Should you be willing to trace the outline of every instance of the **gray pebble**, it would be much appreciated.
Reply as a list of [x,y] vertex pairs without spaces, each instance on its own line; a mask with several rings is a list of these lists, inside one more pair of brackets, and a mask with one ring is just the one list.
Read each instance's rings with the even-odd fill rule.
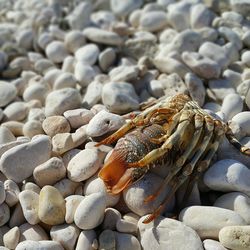
[[8,59],[7,54],[2,51],[0,51],[0,70],[3,70],[7,64]]
[[139,68],[136,66],[120,66],[113,68],[109,73],[109,75],[112,81],[117,82],[129,82],[132,80],[136,79],[139,73]]
[[16,97],[17,93],[17,89],[13,85],[9,83],[4,81],[0,81],[0,107],[4,107],[5,106],[9,103]]
[[111,0],[110,2],[111,6],[111,10],[118,16],[126,16],[134,10],[140,8],[140,7],[143,3],[143,0],[131,0],[123,1],[115,0]]
[[79,82],[80,86],[85,87],[93,81],[96,74],[95,70],[91,66],[80,61],[78,62],[77,62],[75,66],[74,75],[78,82]]
[[8,128],[1,126],[0,127],[0,144],[3,144],[11,142],[16,140],[16,138],[13,134]]
[[242,62],[248,67],[250,67],[250,51],[246,51],[242,54],[241,58]]
[[99,102],[100,102],[102,93],[103,84],[98,81],[92,81],[87,87],[86,93],[85,94],[83,98],[83,104],[87,104],[90,108],[91,107]]

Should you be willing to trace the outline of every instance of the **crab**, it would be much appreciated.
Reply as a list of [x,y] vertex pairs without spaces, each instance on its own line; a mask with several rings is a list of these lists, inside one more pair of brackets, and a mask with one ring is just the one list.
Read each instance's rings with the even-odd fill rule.
[[250,149],[242,145],[233,134],[228,124],[220,120],[215,118],[209,114],[187,95],[183,94],[179,94],[172,97],[165,97],[142,105],[142,112],[136,115],[117,131],[97,144],[97,145],[107,144],[111,144],[118,141],[111,155],[99,173],[99,177],[104,181],[108,192],[115,194],[119,193],[136,181],[142,178],[149,169],[153,166],[157,166],[157,163],[166,161],[170,162],[170,169],[168,174],[155,192],[146,198],[144,202],[151,202],[160,194],[167,185],[171,185],[171,191],[156,210],[142,222],[148,223],[160,215],[165,206],[175,194],[177,190],[186,182],[188,183],[183,199],[182,204],[185,204],[192,190],[194,184],[209,167],[210,163],[218,148],[224,136],[242,153],[250,156]]

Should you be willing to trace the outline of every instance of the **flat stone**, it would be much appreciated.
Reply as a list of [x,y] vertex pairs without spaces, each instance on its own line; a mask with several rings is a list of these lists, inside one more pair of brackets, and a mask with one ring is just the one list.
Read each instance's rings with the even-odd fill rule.
[[113,68],[109,73],[109,75],[112,81],[117,82],[129,82],[137,78],[139,73],[139,68],[136,66],[120,66]]
[[13,102],[6,107],[3,112],[7,119],[10,120],[20,121],[24,120],[28,113],[28,109],[26,104],[25,106],[25,102]]
[[35,167],[41,164],[46,161],[50,158],[51,150],[51,143],[48,137],[43,135],[33,139],[31,142],[30,142],[19,145],[12,148],[6,151],[2,156],[0,162],[0,170],[4,173],[6,177],[13,180],[18,183],[21,182],[30,176],[31,176]]

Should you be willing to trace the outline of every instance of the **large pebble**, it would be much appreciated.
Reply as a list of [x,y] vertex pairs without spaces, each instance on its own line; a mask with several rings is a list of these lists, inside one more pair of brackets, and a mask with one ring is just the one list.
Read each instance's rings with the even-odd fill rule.
[[93,230],[82,230],[78,238],[77,244],[76,246],[76,250],[92,250],[93,248],[93,243],[96,238],[96,232]]
[[130,234],[122,233],[115,232],[116,248],[118,250],[128,249],[133,250],[141,250],[141,246],[137,238],[134,236]]
[[107,45],[116,46],[117,46],[121,45],[123,41],[121,37],[116,33],[111,31],[107,31],[102,29],[89,27],[85,29],[84,29],[83,33],[90,41]]
[[35,167],[41,164],[46,161],[50,158],[51,150],[51,144],[50,140],[48,136],[40,136],[35,138],[30,142],[19,145],[12,148],[6,151],[2,156],[0,162],[0,170],[4,173],[6,177],[13,180],[18,183],[22,181],[31,176]]
[[13,228],[9,230],[6,234],[4,234],[3,238],[4,246],[10,249],[16,249],[16,247],[18,244],[19,243],[20,231],[18,227],[13,227]]
[[223,247],[223,246],[219,241],[208,239],[207,239],[203,241],[203,245],[205,250],[227,250],[227,249]]
[[10,120],[21,121],[26,117],[28,113],[28,109],[24,102],[13,102],[5,108],[3,112],[7,119]]
[[28,240],[20,242],[17,246],[16,249],[17,250],[35,250],[33,249],[40,250],[64,250],[64,249],[58,242],[46,240],[40,241]]
[[90,65],[94,65],[97,60],[97,59],[99,55],[100,51],[97,45],[93,44],[88,44],[78,49],[75,53],[75,58],[79,61],[86,64]]
[[70,129],[70,125],[66,118],[63,116],[50,116],[43,120],[42,127],[46,134],[52,137],[57,134],[61,133],[65,133],[70,132],[71,128]]
[[81,47],[86,44],[86,40],[85,37],[82,32],[81,32],[77,30],[74,30],[70,31],[66,34],[64,42],[67,49],[72,53],[73,53]]
[[81,229],[87,230],[92,229],[99,225],[102,221],[104,217],[104,214],[106,206],[106,201],[105,196],[101,193],[93,193],[83,199],[77,208],[74,217],[74,221],[77,226]]
[[53,157],[49,159],[49,160],[42,164],[36,167],[33,172],[33,176],[36,183],[37,184],[41,187],[45,186],[46,185],[52,185],[56,183],[58,181],[64,178],[66,174],[66,169],[61,158]]
[[45,106],[45,116],[62,115],[66,110],[78,108],[81,106],[81,97],[79,91],[75,89],[71,88],[66,88],[58,90],[57,90],[50,92],[46,99]]
[[[155,192],[161,183],[162,179],[156,175],[152,173],[147,173],[142,179],[128,187],[123,193],[123,197],[126,204],[130,209],[133,212],[141,216],[146,214],[151,213],[157,208],[158,208],[160,204],[169,192],[169,188],[165,188],[163,193],[157,197],[154,201],[146,203],[144,201],[147,197]],[[172,199],[167,205],[164,210],[170,210],[173,208],[174,204],[174,199]]]
[[228,193],[221,196],[215,201],[214,206],[228,209],[232,210],[236,212],[249,224],[250,222],[250,198],[246,195],[244,193],[238,192],[231,192],[233,193]]
[[204,176],[203,180],[206,185],[210,188],[214,190],[223,191],[221,192],[235,191],[239,191],[244,193],[248,195],[249,197],[250,193],[250,185],[249,181],[250,175],[250,171],[246,166],[239,162],[235,160],[229,159],[225,159],[217,162],[212,165],[207,171]]
[[63,246],[65,250],[71,250],[75,249],[75,245],[79,234],[80,232],[78,228],[74,225],[73,224],[69,225],[68,224],[65,224],[61,225],[53,226],[50,231],[50,235],[52,240],[58,242]]
[[141,238],[141,242],[143,249],[147,250],[154,249],[179,249],[192,250],[194,249],[199,250],[203,249],[201,240],[195,231],[191,228],[187,226],[183,223],[176,220],[171,219],[162,217],[160,217],[153,222],[146,224],[141,223],[148,216],[143,216],[138,223],[139,230]]
[[16,97],[17,93],[17,89],[11,84],[4,81],[0,81],[0,107],[4,107],[5,106],[9,103]]
[[2,226],[8,222],[10,218],[10,210],[7,204],[6,203],[2,203],[0,206],[0,226]]
[[93,137],[97,137],[113,131],[118,130],[121,126],[125,124],[125,119],[121,116],[114,114],[108,112],[104,110],[102,110],[92,118],[88,125],[86,129],[86,133],[90,136]]
[[118,16],[126,16],[134,10],[140,8],[140,7],[143,3],[143,1],[141,0],[130,0],[122,2],[118,0],[111,0],[110,2],[112,11]]
[[203,239],[210,238],[214,239],[218,239],[219,232],[222,228],[226,226],[237,225],[246,225],[246,221],[237,213],[233,211],[227,209],[209,206],[192,206],[184,209],[180,212],[179,216],[179,220],[183,222],[186,225],[194,229],[199,235]]
[[65,220],[67,224],[73,223],[74,219],[74,215],[77,208],[80,203],[84,198],[84,196],[80,195],[71,195],[65,198],[66,203],[66,207]]
[[68,174],[68,178],[74,181],[78,182],[83,181],[87,179],[96,173],[97,170],[101,167],[103,159],[100,156],[100,152],[96,149],[85,149],[80,152],[72,158],[68,164],[67,168]]
[[51,186],[44,186],[41,191],[39,197],[39,206],[38,215],[41,221],[49,225],[55,225],[60,224],[64,222],[66,209],[65,206],[65,202],[62,195],[61,194],[57,189]]
[[39,195],[36,193],[30,190],[23,190],[19,195],[19,200],[22,207],[23,213],[25,218],[29,224],[34,225],[40,222],[38,215],[39,199]]
[[56,63],[60,63],[63,62],[64,58],[68,56],[68,53],[66,48],[63,42],[59,41],[54,41],[50,43],[49,43],[46,48],[46,54],[51,61]]
[[220,241],[223,245],[224,246],[232,250],[246,250],[250,249],[250,242],[249,238],[250,232],[250,226],[227,226],[223,228],[222,228],[219,233],[219,239]]
[[111,82],[104,85],[102,93],[102,100],[104,105],[112,112],[121,114],[126,113],[130,111],[135,110],[139,108],[139,99],[136,93],[134,88],[131,84],[124,82]]

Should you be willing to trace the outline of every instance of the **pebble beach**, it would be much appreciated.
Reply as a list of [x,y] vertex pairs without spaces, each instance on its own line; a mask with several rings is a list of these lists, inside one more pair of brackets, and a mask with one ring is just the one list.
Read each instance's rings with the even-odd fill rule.
[[98,173],[112,152],[114,145],[94,145],[127,123],[132,113],[138,113],[141,103],[179,94],[187,94],[212,116],[228,124],[242,145],[250,148],[250,0],[76,0],[0,0],[0,250],[194,250],[250,250],[250,157],[242,154],[224,138],[209,168],[195,185],[185,206],[176,217],[174,209],[183,199],[185,186],[179,189],[158,218],[146,225],[142,221],[157,208],[169,191],[169,186],[153,202],[145,203],[145,199],[157,189],[169,171],[167,164],[154,167],[141,179],[116,195],[110,194]]

